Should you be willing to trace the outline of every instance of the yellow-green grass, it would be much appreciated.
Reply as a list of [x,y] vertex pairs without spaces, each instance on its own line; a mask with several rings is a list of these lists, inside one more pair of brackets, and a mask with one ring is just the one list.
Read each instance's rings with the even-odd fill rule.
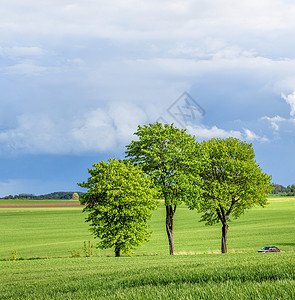
[[[82,213],[82,207],[67,207],[45,208],[0,208],[0,239],[1,243],[0,252],[0,259],[10,259],[12,249],[18,251],[18,256],[22,258],[41,257],[68,257],[72,251],[80,251],[84,241],[95,240],[88,230],[89,226],[85,221],[86,213]],[[230,224],[228,239],[229,252],[253,252],[265,245],[275,245],[286,251],[294,251],[295,245],[295,198],[272,198],[269,205],[264,208],[256,207]],[[221,227],[219,223],[213,226],[206,226],[199,221],[200,215],[195,211],[190,211],[183,205],[178,207],[175,216],[175,249],[177,254],[220,253]],[[166,255],[168,251],[168,244],[165,229],[165,208],[163,204],[154,213],[150,223],[153,234],[149,242],[136,250],[135,255]],[[95,255],[112,255],[114,250],[95,250]]]
[[[276,245],[286,251],[293,251],[295,248],[295,198],[276,198],[270,200],[268,205],[264,208],[258,207],[250,210],[238,219],[234,220],[229,224],[228,240],[229,252],[252,252],[265,245]],[[200,216],[197,212],[188,210],[185,206],[181,206],[176,210],[175,221],[175,248],[177,253],[216,253],[220,252],[221,242],[221,225],[217,224],[213,226],[205,226],[203,222],[199,222]],[[152,221],[152,228],[154,232],[150,243],[141,248],[137,253],[142,253],[151,251],[155,248],[156,253],[165,253],[168,251],[167,240],[165,229],[165,211],[164,208],[156,213]],[[150,246],[153,242],[153,247]]]
[[[82,207],[34,208],[0,208],[0,299],[270,299],[295,299],[295,294],[295,220],[295,198],[272,198],[266,208],[255,208],[231,223],[228,239],[230,254],[211,254],[220,253],[221,224],[206,226],[198,221],[200,216],[194,211],[189,211],[184,205],[178,208],[175,217],[175,245],[178,256],[168,256],[168,247],[165,229],[165,209],[163,205],[155,212],[151,221],[151,226],[154,232],[149,243],[138,249],[133,257],[107,257],[113,250],[95,251],[94,257],[82,258],[71,258],[71,252],[81,250],[84,240],[94,240],[88,230],[88,224],[84,222],[86,215],[82,213]],[[255,252],[259,247],[274,244],[282,248],[284,252],[263,254]],[[17,251],[16,257],[25,259],[13,261],[12,249]],[[28,258],[44,258],[30,260]]]
[[32,207],[28,208],[0,208],[0,226],[1,230],[0,235],[1,244],[0,251],[0,259],[7,257],[9,258],[12,250],[18,250],[18,256],[23,258],[36,257],[49,257],[70,256],[70,251],[81,248],[81,243],[85,240],[93,239],[88,230],[88,225],[84,221],[84,216],[81,211],[83,209],[79,207],[53,207],[43,208]]
[[295,299],[295,252],[263,254],[255,253],[208,254],[173,256],[165,255],[161,256],[123,257],[62,258],[56,259],[26,261],[0,261],[0,299],[7,299],[159,299],[275,299]]

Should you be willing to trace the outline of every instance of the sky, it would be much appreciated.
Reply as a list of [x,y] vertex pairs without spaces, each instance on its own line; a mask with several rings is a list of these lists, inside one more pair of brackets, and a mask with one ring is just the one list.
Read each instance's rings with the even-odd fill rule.
[[0,196],[23,193],[43,194],[58,191],[84,191],[76,185],[89,177],[88,170],[94,163],[113,157],[124,158],[125,145],[130,143],[138,126],[158,121],[175,124],[178,128],[184,128],[199,141],[232,136],[253,144],[256,160],[264,172],[272,176],[273,182],[286,186],[295,183],[295,18],[295,3],[289,0],[236,1],[232,0],[78,0],[64,1],[11,0],[1,3],[0,18]]

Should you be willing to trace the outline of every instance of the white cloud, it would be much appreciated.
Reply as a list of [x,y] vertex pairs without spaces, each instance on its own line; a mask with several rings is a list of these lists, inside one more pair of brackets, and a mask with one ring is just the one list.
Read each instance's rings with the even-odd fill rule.
[[[273,90],[276,84],[294,76],[295,64],[292,40],[283,37],[295,31],[295,5],[281,1],[271,0],[237,2],[232,0],[210,0],[206,1],[178,0],[145,1],[141,0],[100,0],[52,1],[45,3],[32,0],[11,0],[1,5],[0,21],[1,45],[1,55],[10,60],[0,65],[0,69],[15,85],[22,95],[17,97],[14,90],[7,97],[12,101],[26,102],[18,120],[18,125],[13,129],[1,131],[2,146],[34,152],[60,152],[106,151],[130,139],[137,125],[144,121],[155,121],[183,91],[188,91],[203,78],[209,75],[202,94],[205,111],[206,103],[220,111],[219,124],[222,117],[222,103],[209,94],[216,89],[212,78],[231,79],[240,78],[241,83],[249,83],[249,90],[254,82],[260,90]],[[242,139],[263,141],[262,137],[249,130],[224,130],[211,123],[210,127],[199,124],[196,135],[203,138],[235,136]],[[43,75],[41,79],[28,87],[20,75],[34,76]],[[264,116],[278,132],[281,120]],[[291,114],[295,115],[293,93],[284,99],[291,105]],[[78,117],[74,121],[67,111],[75,112]],[[220,98],[229,96],[219,87]],[[237,97],[237,101],[246,101],[241,92]],[[249,106],[258,101],[248,98]],[[0,111],[7,109],[0,104]],[[250,109],[244,115],[251,114]],[[14,82],[15,77],[21,80]]]
[[279,126],[278,123],[285,121],[286,121],[286,119],[281,117],[277,115],[278,116],[272,117],[268,117],[266,116],[261,118],[261,120],[266,120],[270,122],[272,127],[275,131],[278,131],[279,130]]
[[[59,53],[51,59],[61,65],[69,58],[58,55],[70,56],[69,52],[74,51],[84,54],[88,64],[84,67],[91,71],[82,79],[90,81],[94,71],[104,73],[110,82],[119,68],[130,74],[130,69],[135,70],[135,82],[149,73],[150,78],[168,76],[182,77],[182,81],[191,86],[196,77],[218,71],[255,72],[256,76],[263,76],[270,85],[274,84],[271,80],[276,81],[293,73],[295,63],[292,59],[293,52],[289,52],[284,55],[269,55],[269,44],[274,44],[272,35],[268,35],[270,40],[265,39],[266,33],[278,32],[276,36],[280,36],[281,30],[290,30],[295,27],[295,23],[292,13],[295,7],[285,2],[281,3],[275,0],[264,0],[257,3],[253,0],[240,3],[231,0],[225,1],[218,0],[202,1],[180,0],[165,1],[103,0],[98,2],[90,0],[84,1],[80,0],[62,2],[54,0],[46,4],[31,0],[23,0],[21,7],[18,0],[14,0],[3,4],[0,25],[0,30],[9,35],[10,47],[2,47],[17,55],[42,55],[48,57],[54,52]],[[15,74],[39,74],[52,66],[52,61],[35,62],[21,61],[10,67],[9,72]],[[88,43],[92,39],[99,44],[97,55],[90,58],[88,52],[93,46]],[[21,35],[30,42],[13,45],[13,34]],[[108,55],[104,54],[102,59],[100,48],[107,43],[113,44]],[[275,43],[277,47],[282,47],[285,51],[293,47],[285,47],[283,43]],[[1,26],[1,22],[11,24],[11,26]],[[30,46],[31,41],[37,41],[34,46]],[[127,54],[120,51],[125,46]],[[126,80],[121,75],[118,81]],[[66,48],[68,41],[73,45]],[[284,59],[290,55],[290,62]],[[134,53],[134,57],[129,57],[129,53]]]
[[248,129],[244,129],[245,135],[246,135],[246,139],[251,141],[254,140],[258,139],[259,138],[255,133]]
[[295,90],[293,93],[286,96],[283,92],[282,94],[282,98],[290,105],[290,115],[291,117],[295,116]]
[[12,47],[2,47],[1,49],[1,53],[3,56],[14,57],[28,57],[41,56],[47,53],[46,52],[46,51],[39,47],[33,46],[26,47],[24,46],[14,46]]
[[100,108],[89,111],[75,118],[64,120],[57,117],[40,114],[36,115],[28,114],[19,116],[16,128],[0,131],[0,148],[3,152],[38,153],[51,153],[56,154],[98,152],[111,151],[124,146],[133,138],[133,133],[137,130],[137,126],[145,122],[147,117],[143,109],[126,103],[112,103],[104,110]]
[[10,129],[0,132],[0,142],[1,148],[5,151],[12,152],[35,153],[64,153],[68,152],[71,145],[67,135],[67,124],[61,120],[58,121],[51,118],[44,113],[35,115],[29,114],[20,115],[17,119],[17,124],[16,128]]
[[226,138],[232,136],[232,137],[241,138],[242,136],[241,132],[237,131],[228,131],[218,128],[214,126],[210,128],[203,126],[197,126],[191,127],[193,126],[187,126],[187,132],[190,134],[195,136],[198,140],[201,139],[205,139],[218,138],[216,137],[222,138]]
[[[136,72],[145,72],[144,75],[159,76],[170,76],[174,78],[180,78],[191,83],[196,81],[196,76],[203,76],[209,74],[217,74],[220,72],[226,72],[227,76],[234,76],[243,74],[248,76],[248,81],[254,77],[265,82],[269,85],[273,85],[282,78],[286,77],[294,73],[295,65],[295,59],[290,60],[282,59],[274,59],[261,56],[253,51],[246,51],[241,48],[228,46],[222,49],[219,49],[214,52],[206,52],[206,49],[200,50],[199,57],[190,56],[156,57],[137,59],[117,63],[124,70]],[[111,63],[109,67],[113,65]]]
[[249,142],[256,140],[261,142],[265,142],[269,140],[265,137],[263,137],[259,136],[252,131],[248,129],[244,129],[244,132],[243,132],[236,130],[227,130],[229,131],[216,127],[218,126],[207,127],[203,125],[199,126],[187,126],[187,129],[186,127],[188,133],[195,136],[197,140],[203,139],[208,140],[206,139],[217,138],[225,138],[232,137],[237,138],[241,140],[245,140]]
[[116,146],[116,141],[115,139],[116,133],[115,129],[112,125],[112,120],[109,115],[105,114],[107,113],[101,109],[96,109],[95,111],[91,111],[77,122],[76,123],[71,131],[72,141],[73,146],[79,151],[104,151],[112,149]]
[[62,36],[70,34],[123,39],[137,39],[158,38],[166,41],[176,38],[192,39],[196,37],[206,37],[215,32],[220,35],[231,37],[244,36],[245,31],[258,35],[271,34],[277,31],[294,28],[294,5],[282,1],[270,0],[262,0],[258,2],[253,0],[240,2],[229,0],[225,1],[219,0],[199,1],[185,0],[162,0],[158,1],[154,0],[149,1],[139,0],[104,0],[96,1],[90,0],[62,1],[52,0],[47,3],[30,0],[12,0],[3,2],[0,29],[4,32],[21,32],[25,33]]
[[281,96],[286,102],[286,103],[290,105],[290,114],[291,118],[287,119],[282,117],[278,115],[274,117],[270,117],[266,116],[261,118],[261,120],[266,120],[270,122],[272,127],[275,131],[278,131],[280,127],[279,127],[278,123],[289,122],[289,123],[293,123],[295,119],[293,118],[295,115],[295,90],[293,93],[286,96],[283,92],[281,95]]
[[137,126],[147,121],[148,117],[144,109],[126,102],[112,102],[109,108],[109,114],[113,121],[114,126],[116,129],[117,135],[117,140],[122,144],[127,142],[134,138],[133,133],[137,130]]
[[74,123],[70,133],[73,145],[75,145],[76,149],[72,149],[73,152],[88,152],[90,151],[97,152],[114,150],[125,146],[133,137],[133,133],[137,130],[137,126],[146,122],[147,116],[143,109],[138,107],[137,106],[122,102],[123,103],[110,103],[106,109],[98,109],[89,112],[82,116],[76,121]]
[[[124,145],[130,142],[139,124],[153,122],[160,118],[182,125],[166,111],[184,91],[188,91],[206,112],[185,123],[193,125],[187,129],[200,140],[216,137],[224,138],[232,136],[250,142],[255,141],[258,148],[270,137],[280,138],[281,151],[277,151],[277,147],[267,147],[268,155],[261,155],[263,161],[277,172],[273,157],[279,156],[286,162],[292,161],[295,117],[294,103],[295,71],[295,38],[295,3],[289,0],[252,0],[246,1],[224,0],[66,0],[62,1],[10,0],[1,2],[0,21],[0,88],[0,157],[6,157],[7,153],[18,154],[25,160],[23,153],[40,154],[75,154],[88,155],[94,153],[98,158],[109,152],[121,153]],[[43,190],[49,183],[12,181],[0,179],[0,192],[11,193],[30,192],[44,183]],[[61,184],[54,183],[47,191],[54,190],[64,190]],[[287,102],[290,107],[291,118],[283,115]],[[284,94],[284,100],[277,101],[282,90]],[[2,173],[3,179],[9,172],[4,169]],[[60,174],[64,174],[61,166],[57,165]],[[21,178],[29,178],[25,170]],[[281,172],[287,178],[285,170]],[[283,161],[278,164],[285,166]]]
[[50,68],[38,65],[33,61],[31,60],[24,60],[23,62],[17,63],[13,65],[2,68],[2,71],[4,71],[4,73],[14,75],[23,75],[34,76],[42,74],[45,72],[49,71]]

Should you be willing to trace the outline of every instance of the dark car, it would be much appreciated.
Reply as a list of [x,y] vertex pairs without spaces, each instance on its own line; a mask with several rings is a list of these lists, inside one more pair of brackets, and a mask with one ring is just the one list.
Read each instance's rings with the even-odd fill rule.
[[257,252],[265,252],[263,253],[268,252],[281,252],[281,249],[280,249],[275,246],[265,246],[261,249],[256,251]]

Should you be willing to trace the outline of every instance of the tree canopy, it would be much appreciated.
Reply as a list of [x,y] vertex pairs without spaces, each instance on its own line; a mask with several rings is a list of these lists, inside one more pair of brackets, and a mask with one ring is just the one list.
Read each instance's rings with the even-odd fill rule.
[[[53,200],[71,200],[74,192],[54,192],[49,194],[37,195],[24,193],[16,195],[10,195],[0,198],[1,199],[17,199],[36,200],[46,200],[44,199]],[[79,196],[83,194],[82,192],[76,192],[78,195]]]
[[199,180],[198,176],[193,170],[198,169],[201,165],[202,157],[196,154],[198,151],[198,144],[193,137],[184,130],[167,124],[156,123],[143,126],[138,126],[138,131],[134,134],[139,138],[126,146],[126,156],[132,163],[140,165],[144,171],[152,177],[161,194],[165,201],[166,209],[166,230],[168,238],[170,254],[175,254],[173,233],[174,227],[174,216],[177,205],[183,202],[191,206],[195,206],[200,194],[200,187],[194,183]]
[[295,184],[289,185],[286,187],[283,186],[278,184],[274,184],[273,187],[272,194],[278,194],[282,196],[295,196]]
[[78,201],[79,199],[79,194],[76,192],[74,192],[72,196],[72,200]]
[[208,155],[207,162],[204,168],[198,170],[201,180],[198,184],[202,189],[202,196],[200,199],[198,209],[202,214],[201,221],[205,221],[209,225],[220,222],[222,223],[222,242],[221,249],[222,253],[227,253],[227,240],[228,222],[239,217],[249,209],[256,205],[265,206],[267,203],[267,195],[272,191],[271,177],[264,173],[256,162],[254,151],[252,145],[235,138],[230,137],[225,139],[212,139],[208,141],[204,141],[202,144],[203,151]]
[[102,161],[93,165],[93,169],[89,169],[90,176],[87,182],[80,183],[79,186],[90,189],[80,197],[80,203],[87,206],[82,210],[89,213],[86,221],[90,222],[90,230],[99,240],[98,247],[102,249],[113,248],[116,256],[120,256],[121,252],[126,253],[130,253],[138,246],[147,241],[151,233],[148,229],[148,221],[152,215],[150,211],[157,208],[158,202],[155,198],[157,194],[152,182],[142,170],[140,166],[135,166],[122,160],[110,159],[106,162]]

